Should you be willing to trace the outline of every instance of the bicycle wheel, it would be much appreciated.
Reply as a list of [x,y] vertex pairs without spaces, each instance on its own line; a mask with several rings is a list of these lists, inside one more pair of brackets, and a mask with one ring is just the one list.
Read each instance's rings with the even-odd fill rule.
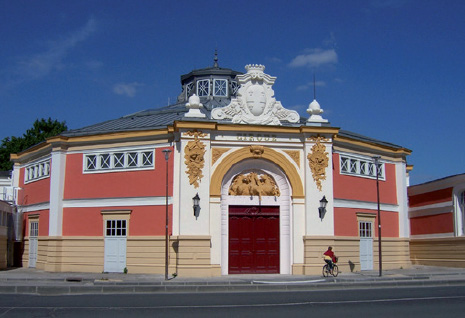
[[335,277],[339,276],[338,275],[338,267],[335,263],[333,266],[332,276],[333,275]]
[[322,269],[323,275],[323,277],[328,277],[329,275],[329,269],[327,264],[325,264]]

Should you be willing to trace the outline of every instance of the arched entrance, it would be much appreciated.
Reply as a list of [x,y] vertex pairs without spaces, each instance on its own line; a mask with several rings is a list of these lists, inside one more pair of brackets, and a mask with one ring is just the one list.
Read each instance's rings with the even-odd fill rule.
[[[291,243],[291,206],[290,201],[291,189],[285,174],[272,162],[262,159],[246,159],[230,167],[231,168],[224,176],[221,188],[221,268],[222,274],[247,273],[273,273],[290,274],[292,252]],[[230,195],[230,188],[235,178],[239,175],[249,175],[251,174],[271,176],[280,192],[279,196],[265,195]]]

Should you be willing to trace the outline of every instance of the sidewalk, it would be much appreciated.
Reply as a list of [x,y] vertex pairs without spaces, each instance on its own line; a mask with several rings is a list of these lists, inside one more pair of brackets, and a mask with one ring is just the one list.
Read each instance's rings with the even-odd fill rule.
[[351,273],[340,273],[338,277],[333,277],[290,275],[230,275],[226,276],[198,278],[178,277],[165,281],[164,275],[101,273],[52,273],[30,268],[20,268],[0,271],[0,294],[28,294],[51,295],[82,294],[111,293],[167,293],[184,292],[188,293],[197,292],[240,292],[281,291],[292,290],[297,291],[329,289],[370,288],[398,287],[443,286],[465,285],[465,268],[456,268],[416,266],[407,269],[385,270],[380,278],[378,271],[367,271]]

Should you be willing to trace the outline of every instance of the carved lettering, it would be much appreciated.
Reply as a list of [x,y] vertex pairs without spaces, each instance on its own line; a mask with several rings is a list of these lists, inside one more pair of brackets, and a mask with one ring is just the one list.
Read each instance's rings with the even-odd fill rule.
[[248,133],[250,134],[243,133],[245,134],[239,133],[236,135],[236,139],[240,141],[258,141],[273,142],[277,142],[277,137],[276,135],[264,134],[254,134]]

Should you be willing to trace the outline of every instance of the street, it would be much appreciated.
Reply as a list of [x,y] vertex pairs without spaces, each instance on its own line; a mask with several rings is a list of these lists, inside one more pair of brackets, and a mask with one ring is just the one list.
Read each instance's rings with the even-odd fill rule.
[[160,294],[113,294],[53,296],[17,295],[1,295],[0,300],[0,317],[110,317],[114,318],[123,317],[252,317],[367,317],[371,316],[382,317],[463,317],[465,312],[465,285],[455,287],[434,287],[334,290],[295,292],[233,293],[196,293],[188,294],[182,293]]

